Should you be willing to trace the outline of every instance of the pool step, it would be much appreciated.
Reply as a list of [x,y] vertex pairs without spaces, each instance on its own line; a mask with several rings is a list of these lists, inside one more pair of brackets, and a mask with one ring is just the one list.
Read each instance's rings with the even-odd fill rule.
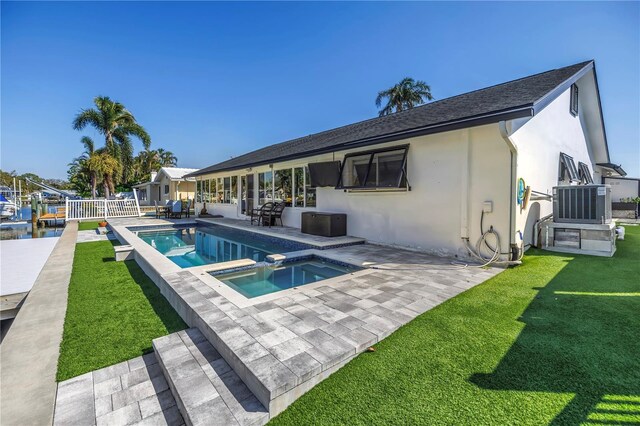
[[269,419],[269,413],[234,371],[198,329],[192,328],[153,340],[156,355],[179,408],[187,425],[226,425],[259,426],[265,424]]

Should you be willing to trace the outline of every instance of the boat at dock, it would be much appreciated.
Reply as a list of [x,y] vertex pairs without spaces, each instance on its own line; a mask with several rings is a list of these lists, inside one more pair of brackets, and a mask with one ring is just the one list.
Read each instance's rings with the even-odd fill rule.
[[0,219],[6,219],[14,216],[17,214],[18,208],[15,202],[9,201],[4,195],[0,193]]

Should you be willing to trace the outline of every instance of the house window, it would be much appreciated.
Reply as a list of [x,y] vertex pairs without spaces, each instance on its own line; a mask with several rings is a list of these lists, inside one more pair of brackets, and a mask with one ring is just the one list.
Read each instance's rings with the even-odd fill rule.
[[[212,181],[208,179],[202,182],[204,186],[203,189],[204,202],[211,202],[212,200],[212,190],[211,185]],[[215,183],[214,181],[213,190],[214,192],[215,190]]]
[[273,171],[267,171],[269,172],[259,173],[258,177],[259,199],[259,204],[261,205],[267,202],[273,201]]
[[406,187],[406,159],[408,150],[408,146],[396,147],[383,150],[370,151],[361,153],[346,154],[342,167],[340,181],[337,188],[352,189],[401,188]]
[[574,161],[572,157],[564,153],[560,153],[559,176],[559,181],[563,181],[567,180],[570,182],[576,182],[580,181],[576,167]]
[[305,186],[305,207],[316,207],[316,188],[311,186],[310,181],[311,183],[309,172],[309,167],[304,168],[305,172],[304,176]]
[[238,204],[238,180],[237,176],[231,176],[230,180],[231,184],[230,189],[230,203],[233,204]]
[[195,202],[202,202],[202,182],[201,180],[197,180],[196,183]]
[[208,180],[209,184],[209,193],[210,201],[211,203],[215,203],[219,202],[218,197],[218,190],[217,179],[213,178]]
[[578,172],[580,180],[581,183],[586,184],[593,184],[593,179],[590,171],[588,167],[585,163],[579,162],[578,167]]
[[316,188],[310,186],[310,181],[308,167],[304,167],[298,167],[258,173],[258,177],[259,205],[269,202],[284,202],[286,206],[295,207],[316,207]]
[[164,193],[165,195],[169,194],[169,185],[164,185]]
[[570,97],[570,112],[574,117],[578,115],[578,87],[575,83],[571,86]]
[[214,201],[218,203],[222,203],[224,199],[224,183],[223,178],[218,178],[213,180],[213,182],[216,188],[215,193],[215,199]]
[[294,185],[294,207],[304,207],[305,203],[305,182],[304,180],[305,168],[301,167],[297,167],[293,169]]
[[293,180],[292,169],[286,169],[282,170],[276,170],[274,174],[274,202],[283,202],[284,200],[286,206],[292,206],[292,198]]
[[231,200],[231,192],[230,177],[224,177],[223,180],[224,189],[223,196],[223,200],[222,202],[226,204],[230,204]]

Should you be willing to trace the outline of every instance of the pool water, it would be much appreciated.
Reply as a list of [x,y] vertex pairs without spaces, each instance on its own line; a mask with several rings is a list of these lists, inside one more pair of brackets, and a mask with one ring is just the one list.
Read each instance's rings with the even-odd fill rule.
[[304,249],[309,247],[292,243],[275,241],[260,238],[257,234],[236,229],[213,225],[205,227],[199,227],[162,229],[136,232],[139,237],[179,266],[183,268],[242,259],[251,259],[257,262],[263,262],[268,254],[281,253]]
[[317,258],[312,259],[290,262],[279,265],[271,265],[259,267],[243,271],[220,275],[213,275],[219,280],[248,298],[252,298],[312,283],[358,271],[360,268],[338,264]]

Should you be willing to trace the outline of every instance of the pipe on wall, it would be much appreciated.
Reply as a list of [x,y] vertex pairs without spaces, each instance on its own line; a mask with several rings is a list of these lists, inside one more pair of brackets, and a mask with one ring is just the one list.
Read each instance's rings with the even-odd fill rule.
[[517,155],[518,153],[517,148],[511,137],[507,128],[507,121],[499,121],[499,127],[500,133],[510,152],[511,169],[510,172],[510,197],[509,195],[510,205],[509,222],[510,244],[512,248],[517,247],[516,238],[515,222],[516,212],[516,206],[515,193],[517,174]]
[[469,159],[470,151],[470,130],[466,129],[466,138],[464,142],[461,156],[462,158],[462,164],[460,168],[461,172],[461,238],[469,240],[469,227],[468,223],[469,209],[469,177],[470,173],[469,168],[470,163]]

